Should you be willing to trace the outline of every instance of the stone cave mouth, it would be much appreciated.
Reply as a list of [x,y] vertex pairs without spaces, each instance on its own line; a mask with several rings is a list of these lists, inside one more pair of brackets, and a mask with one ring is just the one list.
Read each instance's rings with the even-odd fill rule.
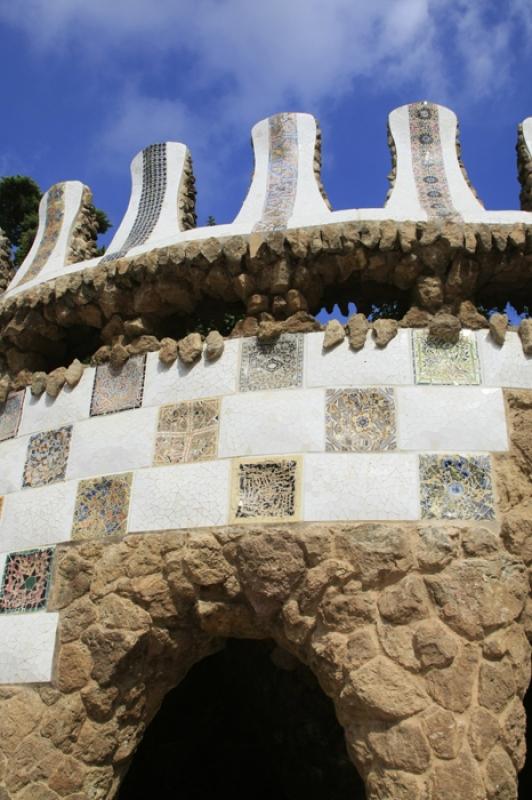
[[143,800],[156,787],[158,796],[183,800],[206,798],[221,790],[231,793],[233,800],[251,796],[256,800],[365,800],[363,784],[347,754],[343,731],[336,717],[332,701],[325,695],[311,671],[297,660],[277,648],[273,642],[229,639],[222,650],[196,664],[179,685],[168,693],[135,754],[118,795],[118,800]]

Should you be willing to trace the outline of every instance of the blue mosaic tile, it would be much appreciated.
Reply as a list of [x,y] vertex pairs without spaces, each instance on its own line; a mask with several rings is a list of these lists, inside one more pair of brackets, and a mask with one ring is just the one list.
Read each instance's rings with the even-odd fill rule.
[[58,481],[64,480],[66,472],[72,430],[72,426],[66,426],[61,428],[32,435],[29,440],[24,472],[23,485],[27,487],[33,487],[45,485]]
[[0,614],[38,611],[46,608],[50,585],[54,551],[53,547],[36,549],[11,553],[7,555],[0,593]]
[[127,524],[132,476],[131,472],[117,475],[105,476],[83,480],[79,481],[75,506],[72,533],[72,539],[86,539],[111,535],[124,535],[127,530]]
[[420,455],[420,487],[421,513],[423,518],[442,519],[462,519],[489,520],[495,518],[493,489],[489,456],[435,455]]

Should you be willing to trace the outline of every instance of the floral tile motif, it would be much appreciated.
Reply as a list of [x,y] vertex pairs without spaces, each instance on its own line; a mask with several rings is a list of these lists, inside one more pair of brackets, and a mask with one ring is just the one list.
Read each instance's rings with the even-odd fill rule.
[[326,390],[326,450],[338,452],[371,451],[393,450],[396,446],[396,431],[394,394],[392,388],[368,388],[370,389]]
[[206,460],[216,458],[218,447],[218,428],[220,409],[220,399],[200,399],[202,400],[187,401],[174,405],[163,406],[160,410],[159,415],[158,432],[156,440],[154,460],[154,465],[163,465]]
[[436,105],[426,102],[410,104],[409,109],[410,133],[413,169],[420,204],[426,212],[429,218],[461,218],[453,206],[445,169],[439,127],[439,113]]
[[113,534],[124,535],[127,531],[127,524],[132,476],[132,472],[123,474],[99,477],[79,481],[78,485],[72,530],[72,539],[89,539]]
[[245,338],[242,343],[242,354],[240,374],[240,391],[268,390],[273,389],[297,387],[302,386],[303,372],[303,334],[283,334],[273,342],[260,342],[253,338]]
[[22,389],[21,391],[9,394],[4,404],[0,404],[0,441],[15,437],[17,433],[21,417],[25,393]]
[[142,355],[131,358],[119,369],[115,369],[108,363],[97,366],[93,389],[90,412],[91,416],[107,414],[140,407],[142,403],[146,357]]
[[36,549],[11,553],[7,555],[0,593],[0,613],[20,613],[45,609],[50,587],[54,548],[50,548]]
[[285,229],[289,218],[292,214],[296,197],[298,170],[298,149],[297,118],[295,114],[287,113],[281,113],[270,118],[269,123],[270,145],[269,153],[268,176],[266,194],[261,220],[254,226],[254,231],[276,230]]
[[412,339],[415,379],[416,384],[438,384],[443,385],[480,384],[480,369],[476,341],[474,335],[463,330],[460,335],[460,340],[455,344],[435,340],[428,336],[428,331],[414,330],[412,334]]
[[37,277],[45,265],[53,251],[57,243],[63,222],[65,209],[64,192],[65,183],[58,183],[50,188],[47,194],[45,227],[44,234],[37,251],[28,269],[17,285],[22,285]]
[[28,487],[41,486],[65,479],[72,430],[72,426],[65,426],[61,428],[32,435],[29,440],[23,479],[23,486]]
[[423,518],[450,519],[494,519],[495,515],[490,463],[489,456],[431,455],[420,455],[420,466],[421,513]]
[[295,457],[267,458],[238,461],[234,464],[231,516],[233,521],[270,521],[295,520],[299,518],[299,499],[301,480],[301,460]]

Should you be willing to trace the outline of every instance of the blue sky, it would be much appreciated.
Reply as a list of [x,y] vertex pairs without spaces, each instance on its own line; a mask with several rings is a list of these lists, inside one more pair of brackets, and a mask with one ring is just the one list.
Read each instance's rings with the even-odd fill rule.
[[334,208],[383,206],[390,161],[386,140],[386,114],[398,105],[424,98],[450,106],[460,117],[464,161],[479,193],[488,208],[518,208],[515,150],[517,124],[532,113],[532,0],[319,0],[69,0],[0,0],[0,67],[3,77],[3,123],[0,130],[0,174],[31,174],[45,189],[58,180],[79,179],[92,187],[95,203],[109,213],[116,230],[129,198],[129,161],[142,146],[167,139],[185,142],[191,150],[197,179],[199,224],[205,224],[208,214],[225,223],[235,216],[247,190],[252,169],[250,129],[261,118],[283,110],[309,111],[319,118],[323,133],[323,179]]

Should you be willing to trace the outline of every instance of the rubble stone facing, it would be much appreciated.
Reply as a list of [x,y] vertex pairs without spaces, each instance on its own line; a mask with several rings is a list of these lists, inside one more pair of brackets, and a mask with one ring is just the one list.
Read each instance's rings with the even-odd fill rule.
[[280,320],[308,310],[317,311],[330,288],[344,286],[351,279],[361,286],[389,285],[410,293],[410,307],[401,324],[407,326],[426,325],[437,309],[460,316],[463,327],[483,325],[480,315],[474,315],[466,301],[473,302],[480,289],[494,300],[507,298],[507,291],[519,289],[524,295],[532,289],[532,227],[522,224],[504,225],[443,222],[403,223],[387,221],[338,223],[285,231],[188,241],[129,258],[117,259],[61,276],[0,300],[0,352],[13,375],[21,369],[41,369],[44,362],[59,363],[72,348],[67,345],[80,326],[92,329],[102,344],[109,344],[109,323],[116,325],[142,317],[150,318],[155,336],[163,337],[166,321],[174,315],[191,314],[204,300],[240,304],[247,310],[246,326],[241,322],[236,335],[254,335],[262,314]]
[[224,637],[271,637],[282,648],[311,667],[333,702],[345,731],[349,754],[366,783],[368,800],[386,797],[426,800],[466,800],[516,796],[516,771],[523,765],[525,720],[522,699],[530,681],[530,647],[524,631],[532,632],[529,582],[532,577],[532,529],[529,512],[532,490],[532,391],[505,391],[513,447],[510,452],[493,456],[501,514],[499,536],[496,523],[374,523],[257,525],[133,535],[101,541],[85,541],[59,547],[49,607],[61,614],[52,686],[0,686],[0,796],[4,800],[68,797],[72,800],[111,800],[139,741],[165,695],[197,661],[219,648]]

